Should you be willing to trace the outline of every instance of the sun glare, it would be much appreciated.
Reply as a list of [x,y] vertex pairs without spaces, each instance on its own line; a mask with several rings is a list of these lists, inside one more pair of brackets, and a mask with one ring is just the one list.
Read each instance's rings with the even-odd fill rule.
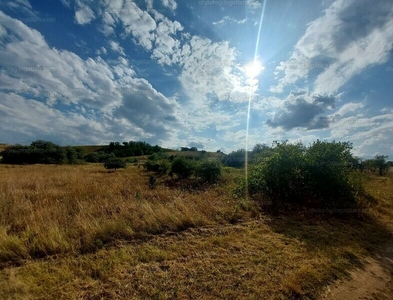
[[250,79],[252,79],[258,76],[259,74],[264,68],[258,60],[254,60],[246,65],[245,68],[245,72],[246,76]]

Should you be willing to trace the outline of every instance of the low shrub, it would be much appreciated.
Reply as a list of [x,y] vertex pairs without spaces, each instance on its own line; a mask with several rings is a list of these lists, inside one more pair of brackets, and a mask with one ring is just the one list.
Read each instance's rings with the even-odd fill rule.
[[104,167],[107,169],[116,169],[114,170],[121,168],[125,168],[126,166],[126,162],[118,158],[113,158],[104,162]]
[[181,157],[176,157],[173,161],[171,167],[170,175],[175,175],[179,178],[183,178],[182,179],[191,177],[195,172],[196,170],[195,162],[185,158]]
[[212,182],[217,182],[221,176],[222,171],[222,167],[220,163],[215,161],[205,161],[199,165],[197,170],[198,174],[199,177],[205,182],[209,182],[214,183]]

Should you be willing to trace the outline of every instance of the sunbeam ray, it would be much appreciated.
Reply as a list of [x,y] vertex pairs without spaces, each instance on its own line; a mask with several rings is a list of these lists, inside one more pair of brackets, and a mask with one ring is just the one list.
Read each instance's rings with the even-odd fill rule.
[[[250,88],[248,100],[247,121],[246,126],[246,135],[245,156],[245,176],[246,190],[245,188],[246,194],[246,198],[248,198],[248,146],[249,128],[250,114],[251,106],[252,94],[252,90],[250,86]],[[253,63],[256,64],[257,60],[257,54],[259,46],[262,26],[266,5],[267,0],[264,0],[259,25],[254,56]]]

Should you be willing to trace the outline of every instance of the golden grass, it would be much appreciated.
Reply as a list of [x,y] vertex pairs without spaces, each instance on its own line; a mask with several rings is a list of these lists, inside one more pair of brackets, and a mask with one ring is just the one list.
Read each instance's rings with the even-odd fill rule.
[[117,239],[132,239],[148,233],[161,233],[167,231],[177,231],[196,226],[211,224],[219,220],[225,221],[233,218],[234,204],[228,196],[218,189],[195,193],[179,190],[174,190],[161,184],[154,190],[148,190],[148,176],[141,170],[133,166],[114,172],[105,171],[102,165],[58,166],[33,165],[35,166],[0,166],[0,263],[18,263],[22,260],[56,254],[79,253],[95,251],[107,243]]
[[165,178],[159,178],[157,188],[149,191],[147,173],[133,166],[114,172],[105,171],[101,165],[63,166],[35,166],[0,166],[0,260],[3,264],[0,274],[0,299],[239,299],[315,299],[327,284],[338,278],[344,278],[350,269],[361,265],[366,257],[375,256],[380,248],[392,236],[393,190],[392,177],[368,177],[367,190],[377,199],[377,204],[360,219],[348,214],[346,218],[334,218],[285,214],[273,216],[258,212],[249,201],[233,200],[230,192],[234,185],[234,179],[242,170],[225,169],[223,183],[216,186],[204,187],[194,190],[183,185],[169,187],[164,184]]

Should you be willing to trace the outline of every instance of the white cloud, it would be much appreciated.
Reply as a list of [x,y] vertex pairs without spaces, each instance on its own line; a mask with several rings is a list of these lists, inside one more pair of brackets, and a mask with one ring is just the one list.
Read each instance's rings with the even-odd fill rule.
[[61,0],[62,4],[68,8],[71,8],[71,2],[70,4],[71,0]]
[[149,10],[153,8],[153,0],[145,0],[146,4],[146,5]]
[[95,17],[94,13],[88,6],[84,6],[75,12],[75,19],[77,23],[82,25],[90,23]]
[[39,138],[47,138],[63,144],[72,141],[75,143],[95,143],[99,144],[103,141],[109,141],[112,135],[107,124],[99,120],[95,117],[91,118],[70,112],[62,112],[50,107],[39,101],[25,98],[15,94],[5,94],[0,92],[2,100],[0,104],[0,112],[3,121],[0,127],[2,131],[3,136],[13,137],[12,143],[16,140],[21,143],[26,143]]
[[391,42],[393,38],[393,9],[389,0],[379,0],[371,2],[366,0],[336,0],[325,12],[323,16],[309,24],[305,33],[295,46],[292,56],[285,62],[281,62],[277,70],[285,73],[277,85],[270,89],[274,92],[282,92],[285,86],[296,83],[300,79],[306,79],[311,71],[320,71],[314,83],[316,93],[331,93],[335,92],[353,77],[369,67],[385,63],[388,59],[393,46]]
[[97,55],[106,54],[107,52],[106,48],[104,47],[102,47],[96,51],[96,53]]
[[[182,128],[178,115],[179,110],[176,99],[168,98],[156,91],[152,85],[144,79],[136,78],[134,72],[126,59],[121,57],[116,62],[106,63],[101,57],[82,59],[74,53],[65,50],[51,49],[39,32],[18,21],[6,23],[9,38],[0,40],[1,51],[0,59],[3,63],[3,70],[0,74],[0,93],[7,94],[6,100],[1,103],[0,112],[7,124],[1,125],[0,130],[10,135],[25,131],[24,138],[33,137],[58,136],[60,132],[66,140],[79,141],[85,134],[91,142],[98,142],[97,135],[102,140],[125,138],[124,131],[130,139],[144,139],[161,143],[166,137],[170,140],[175,133]],[[55,108],[59,102],[68,107],[63,113]],[[80,108],[72,112],[73,107]],[[53,122],[60,125],[49,125]]]
[[175,0],[162,0],[162,4],[166,7],[173,11],[176,10],[177,6],[177,2],[176,4]]
[[214,22],[212,22],[213,25],[217,25],[219,26],[226,25],[226,24],[231,22],[237,24],[244,24],[247,20],[247,18],[241,20],[237,20],[228,16],[226,16],[221,19],[221,20]]
[[118,42],[114,41],[110,41],[109,44],[112,50],[119,53],[123,55],[125,55],[124,50],[120,45]]

